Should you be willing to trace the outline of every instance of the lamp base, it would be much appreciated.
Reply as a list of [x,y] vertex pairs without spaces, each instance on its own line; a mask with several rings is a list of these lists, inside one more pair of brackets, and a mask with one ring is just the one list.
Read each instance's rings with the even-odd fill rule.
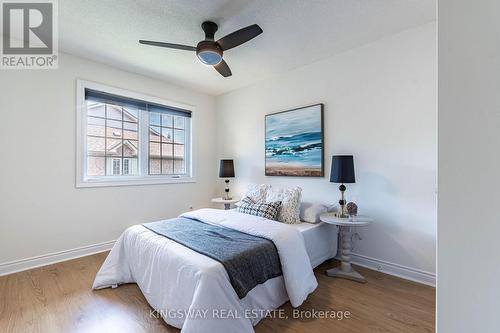
[[341,208],[340,215],[339,217],[342,218],[347,218],[348,216],[349,215],[345,214],[345,209],[346,201],[344,198],[344,193],[346,189],[345,185],[343,184],[342,183],[339,187],[339,189],[341,193],[341,199],[339,200],[339,204]]
[[224,200],[232,200],[232,199],[229,193],[230,193],[229,184],[229,179],[227,179],[225,180],[226,186],[223,197]]

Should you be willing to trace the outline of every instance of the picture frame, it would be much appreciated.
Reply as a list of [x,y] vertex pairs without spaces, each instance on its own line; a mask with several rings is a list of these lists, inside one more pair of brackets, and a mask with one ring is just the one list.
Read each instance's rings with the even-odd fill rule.
[[314,177],[324,177],[324,105],[319,103],[265,115],[265,176]]

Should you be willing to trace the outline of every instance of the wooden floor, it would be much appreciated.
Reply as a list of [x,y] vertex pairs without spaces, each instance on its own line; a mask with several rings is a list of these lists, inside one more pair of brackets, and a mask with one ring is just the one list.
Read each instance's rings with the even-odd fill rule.
[[[106,289],[92,292],[91,286],[96,273],[107,254],[103,253],[10,275],[0,278],[0,332],[83,332],[93,333],[102,332],[180,332],[162,321],[150,315],[150,308],[136,284],[123,285],[116,289]],[[267,318],[261,321],[255,328],[257,333],[272,332],[353,332],[358,333],[393,332],[397,333],[434,332],[435,312],[435,289],[363,268],[358,269],[368,280],[367,285],[344,280],[331,278],[324,275],[324,270],[338,263],[328,261],[315,270],[319,285],[317,289],[300,308],[300,310],[324,310],[347,311],[351,313],[351,319],[291,319],[293,315],[289,302],[282,307],[290,319]]]

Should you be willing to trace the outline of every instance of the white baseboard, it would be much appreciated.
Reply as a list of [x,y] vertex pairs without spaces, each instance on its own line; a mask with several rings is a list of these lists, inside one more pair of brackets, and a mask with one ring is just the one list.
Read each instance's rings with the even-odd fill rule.
[[26,270],[73,259],[90,255],[106,251],[111,249],[115,242],[114,241],[105,242],[96,244],[77,248],[43,255],[19,260],[4,263],[0,263],[0,276],[6,275]]
[[358,254],[351,253],[351,259],[352,263],[360,266],[385,273],[391,275],[416,282],[435,287],[436,283],[436,274],[417,269],[393,263],[381,260]]

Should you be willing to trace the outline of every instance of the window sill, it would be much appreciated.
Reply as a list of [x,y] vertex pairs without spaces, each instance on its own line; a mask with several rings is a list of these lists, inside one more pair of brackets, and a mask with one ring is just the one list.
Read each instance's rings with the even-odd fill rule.
[[81,180],[77,180],[76,184],[76,188],[108,187],[129,186],[152,185],[170,184],[189,183],[195,183],[196,179],[193,177],[180,177],[176,178],[174,177],[150,176],[148,177],[137,177],[125,179],[112,178],[104,179],[94,178]]

